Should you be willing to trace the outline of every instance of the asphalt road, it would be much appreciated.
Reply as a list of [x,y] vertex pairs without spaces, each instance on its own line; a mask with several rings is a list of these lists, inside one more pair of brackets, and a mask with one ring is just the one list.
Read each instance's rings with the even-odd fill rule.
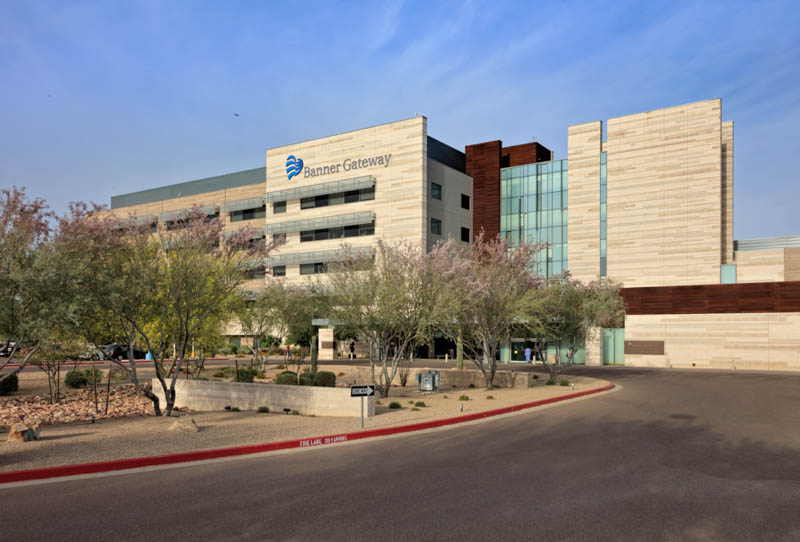
[[800,540],[800,376],[730,373],[710,373],[609,368],[578,370],[608,378],[623,387],[618,391],[558,406],[437,432],[211,464],[0,490],[2,538],[11,540],[467,540]]

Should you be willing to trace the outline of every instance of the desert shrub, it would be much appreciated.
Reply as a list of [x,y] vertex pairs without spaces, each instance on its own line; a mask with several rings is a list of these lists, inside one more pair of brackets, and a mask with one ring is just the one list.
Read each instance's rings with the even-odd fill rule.
[[491,395],[487,395],[486,398],[488,400],[492,400],[495,398]]
[[86,386],[88,383],[86,376],[82,370],[76,370],[67,371],[64,382],[67,386],[73,388],[80,388]]
[[534,380],[538,380],[539,379],[539,375],[535,374],[534,373],[533,378]]
[[498,389],[500,389],[502,386],[496,383],[493,383],[493,388]]
[[217,354],[222,355],[230,355],[233,353],[231,348],[229,345],[225,345],[218,349]]
[[274,381],[276,384],[287,385],[297,385],[297,375],[290,371],[284,371],[276,376]]
[[233,407],[229,410],[232,412],[241,412],[241,409],[238,407]]
[[338,376],[344,376],[345,374],[344,372],[340,372],[339,371]]
[[9,394],[19,390],[18,376],[15,374],[7,377],[0,381],[0,396]]
[[392,409],[398,409],[402,408],[401,404],[399,402],[395,401],[394,401],[389,404],[389,408]]
[[230,348],[230,353],[234,355],[235,355],[239,353],[239,349],[235,344],[231,344],[229,348]]
[[475,384],[474,383],[470,383],[468,387],[471,388],[475,388]]
[[424,401],[418,401],[414,403],[415,408],[416,407],[426,407],[426,405]]
[[377,406],[379,406],[383,404],[380,400],[376,400],[375,402]]
[[198,377],[196,377],[195,380],[202,381],[209,381],[209,379],[208,377],[200,376]]
[[314,385],[322,387],[335,387],[336,380],[336,376],[333,372],[327,371],[318,371],[314,377]]
[[546,381],[545,384],[549,386],[557,384],[555,380],[551,378]]
[[299,382],[301,386],[314,386],[314,374],[307,372],[302,372],[299,378]]
[[224,378],[232,376],[234,372],[234,368],[229,366],[225,366],[219,368],[214,374],[213,376],[219,378]]
[[269,408],[265,406],[260,406],[262,407],[258,407],[257,412],[260,413],[268,413],[270,412]]
[[292,410],[291,413],[291,415],[299,415],[300,413],[296,410]]
[[471,399],[466,395],[461,395],[458,400],[461,401],[468,401]]
[[284,364],[277,364],[275,367],[275,369],[279,370],[283,370],[287,368],[286,367]]
[[569,386],[569,381],[565,380],[561,380],[559,383],[560,386]]
[[413,405],[415,403],[413,402],[415,401],[411,400],[409,401],[408,402],[408,403]]
[[238,370],[238,381],[252,383],[255,377],[259,375],[259,371],[256,369],[252,369],[248,367],[240,367]]
[[415,407],[414,407],[410,410],[415,411],[419,411],[422,409]]

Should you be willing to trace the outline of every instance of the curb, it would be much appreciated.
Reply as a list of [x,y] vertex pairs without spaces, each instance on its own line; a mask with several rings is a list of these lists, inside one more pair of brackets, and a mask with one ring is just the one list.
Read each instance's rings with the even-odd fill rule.
[[615,385],[611,383],[605,386],[585,391],[477,413],[426,422],[340,434],[259,444],[136,458],[4,472],[0,472],[0,485],[10,483],[124,470],[245,455],[297,448],[304,448],[411,432],[457,424],[500,415],[590,395],[613,389]]

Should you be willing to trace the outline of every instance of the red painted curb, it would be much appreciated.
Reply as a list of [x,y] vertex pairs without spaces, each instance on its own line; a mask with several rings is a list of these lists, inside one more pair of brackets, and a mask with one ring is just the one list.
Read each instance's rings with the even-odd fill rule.
[[122,470],[145,467],[244,455],[296,448],[310,447],[409,432],[451,425],[523,410],[602,392],[614,388],[614,383],[602,387],[585,391],[467,415],[419,423],[333,435],[261,444],[173,454],[51,467],[5,472],[0,473],[0,484]]

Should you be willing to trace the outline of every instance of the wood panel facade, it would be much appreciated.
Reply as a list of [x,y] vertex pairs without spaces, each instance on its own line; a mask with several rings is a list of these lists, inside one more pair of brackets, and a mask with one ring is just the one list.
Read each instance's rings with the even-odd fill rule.
[[800,312],[800,280],[789,282],[775,282],[657,287],[623,288],[621,294],[625,302],[627,315],[703,314]]

